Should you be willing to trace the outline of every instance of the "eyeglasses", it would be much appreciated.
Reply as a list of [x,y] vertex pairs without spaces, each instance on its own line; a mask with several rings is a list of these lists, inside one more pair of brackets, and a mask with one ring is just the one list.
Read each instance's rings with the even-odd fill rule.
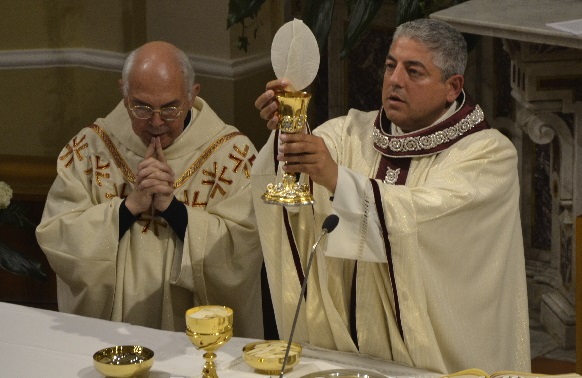
[[151,118],[155,113],[159,113],[161,118],[167,121],[171,121],[176,119],[182,114],[183,110],[177,107],[167,107],[160,109],[155,110],[148,106],[142,105],[138,105],[130,107],[131,112],[136,118],[145,120]]

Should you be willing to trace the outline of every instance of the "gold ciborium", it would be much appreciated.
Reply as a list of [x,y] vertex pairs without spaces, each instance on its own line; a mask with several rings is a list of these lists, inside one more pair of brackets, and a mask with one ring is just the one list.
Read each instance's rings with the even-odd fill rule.
[[216,355],[214,352],[224,344],[229,341],[233,333],[233,310],[224,306],[219,306],[209,305],[195,307],[187,310],[185,315],[186,323],[186,333],[192,343],[198,350],[203,349],[205,362],[202,372],[202,378],[218,378],[214,361]]
[[[280,92],[275,95],[279,103],[278,114],[279,121],[278,126],[281,133],[297,133],[302,131],[307,125],[307,108],[312,94],[301,91],[296,92]],[[290,172],[283,172],[281,182],[268,184],[266,192],[261,197],[266,203],[290,206],[313,204],[313,197],[310,192],[308,184],[298,182],[294,173]]]

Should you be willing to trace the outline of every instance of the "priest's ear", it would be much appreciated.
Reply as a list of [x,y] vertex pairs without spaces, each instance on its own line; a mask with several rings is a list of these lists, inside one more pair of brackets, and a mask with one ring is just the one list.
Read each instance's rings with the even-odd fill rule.
[[128,89],[129,88],[125,88],[124,90],[124,83],[122,79],[119,79],[118,81],[119,89],[123,99],[124,104],[126,107],[127,109],[128,105],[126,93]]
[[190,107],[192,107],[194,103],[194,101],[198,95],[200,91],[201,87],[199,83],[195,83],[192,87],[189,95],[190,101]]
[[447,102],[450,103],[454,102],[461,92],[463,88],[464,84],[464,76],[459,74],[454,74],[445,81],[445,85],[447,86]]

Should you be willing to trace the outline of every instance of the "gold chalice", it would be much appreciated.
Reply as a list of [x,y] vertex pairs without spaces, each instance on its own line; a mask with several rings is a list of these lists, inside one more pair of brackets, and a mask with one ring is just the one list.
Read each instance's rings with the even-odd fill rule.
[[[282,133],[297,133],[302,131],[307,125],[307,108],[311,98],[311,94],[301,91],[295,92],[280,92],[275,94],[279,104],[278,113],[279,120],[278,127]],[[307,183],[298,183],[294,173],[290,172],[283,172],[282,178],[282,182],[267,185],[267,191],[261,196],[265,203],[292,206],[312,204],[314,202]]]
[[198,350],[202,349],[206,352],[203,356],[206,361],[202,371],[202,378],[218,378],[214,361],[216,357],[215,351],[220,348],[224,344],[229,341],[233,333],[233,310],[227,307],[223,306],[208,305],[195,307],[187,310],[185,316],[187,329],[186,332],[192,343]]

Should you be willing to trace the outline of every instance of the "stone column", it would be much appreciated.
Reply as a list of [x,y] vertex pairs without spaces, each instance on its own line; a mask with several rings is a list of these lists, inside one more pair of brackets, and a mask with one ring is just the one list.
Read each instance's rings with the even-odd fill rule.
[[504,47],[511,57],[511,88],[516,107],[515,124],[528,138],[522,138],[522,144],[519,149],[522,177],[522,211],[528,268],[530,303],[539,306],[541,322],[549,332],[556,336],[564,349],[575,348],[575,283],[573,226],[575,217],[582,209],[582,191],[580,170],[582,166],[582,149],[579,144],[582,115],[582,52],[576,49],[509,40],[504,40]]

